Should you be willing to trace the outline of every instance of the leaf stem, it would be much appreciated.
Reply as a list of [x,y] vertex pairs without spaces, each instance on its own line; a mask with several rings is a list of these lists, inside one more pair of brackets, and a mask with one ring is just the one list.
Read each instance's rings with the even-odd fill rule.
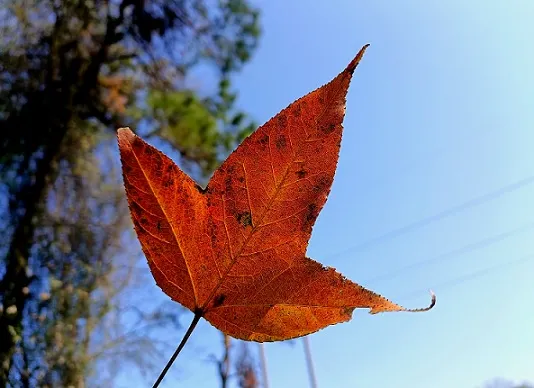
[[196,311],[193,319],[188,329],[180,343],[175,351],[160,374],[158,378],[154,384],[152,388],[157,388],[182,349],[192,333],[199,321],[202,316],[202,311]]

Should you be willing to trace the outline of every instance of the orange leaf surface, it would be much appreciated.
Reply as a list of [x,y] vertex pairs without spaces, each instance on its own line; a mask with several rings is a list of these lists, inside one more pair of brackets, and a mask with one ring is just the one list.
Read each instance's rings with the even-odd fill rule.
[[306,257],[306,250],[315,220],[326,201],[335,173],[341,139],[346,95],[351,77],[367,46],[362,49],[345,70],[330,82],[296,101],[250,135],[227,159],[214,174],[204,190],[170,159],[125,128],[119,130],[118,135],[125,187],[135,228],[155,280],[166,294],[192,311],[201,315],[218,329],[236,338],[261,342],[283,340],[306,335],[329,325],[350,320],[354,308],[369,308],[371,313],[390,311],[421,311],[430,309],[436,300],[426,309],[408,310],[350,281],[334,270]]

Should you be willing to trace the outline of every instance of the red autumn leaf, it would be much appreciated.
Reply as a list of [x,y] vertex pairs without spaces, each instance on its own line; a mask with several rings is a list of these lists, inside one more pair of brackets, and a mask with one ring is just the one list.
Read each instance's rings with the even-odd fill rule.
[[227,159],[214,174],[204,190],[166,156],[125,128],[119,130],[118,135],[126,191],[135,228],[155,280],[165,293],[225,333],[237,338],[262,342],[282,340],[306,335],[329,325],[350,320],[354,308],[369,308],[371,313],[390,311],[422,311],[430,308],[415,310],[408,310],[350,281],[334,270],[306,257],[306,250],[314,223],[327,198],[334,177],[340,146],[346,94],[352,75],[367,45],[334,80],[296,101],[250,135]]

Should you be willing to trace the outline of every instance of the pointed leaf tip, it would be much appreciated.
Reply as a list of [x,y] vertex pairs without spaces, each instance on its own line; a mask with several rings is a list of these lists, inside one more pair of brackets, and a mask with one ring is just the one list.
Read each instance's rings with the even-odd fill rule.
[[431,297],[431,301],[429,306],[423,308],[409,309],[394,303],[393,303],[386,299],[383,299],[388,303],[381,305],[374,306],[370,309],[369,313],[374,315],[379,313],[386,312],[425,312],[431,310],[435,306],[436,302],[436,296],[434,292],[430,290]]
[[360,50],[351,62],[350,62],[345,71],[350,73],[351,74],[353,73],[361,60],[366,50],[370,45],[371,44],[365,44]]
[[411,312],[425,312],[430,310],[435,306],[436,302],[436,297],[435,293],[431,290],[429,290],[431,295],[431,302],[429,306],[424,308],[412,309],[407,309],[404,311]]
[[117,137],[119,140],[119,142],[130,142],[134,139],[135,135],[131,130],[129,127],[122,127],[117,130]]

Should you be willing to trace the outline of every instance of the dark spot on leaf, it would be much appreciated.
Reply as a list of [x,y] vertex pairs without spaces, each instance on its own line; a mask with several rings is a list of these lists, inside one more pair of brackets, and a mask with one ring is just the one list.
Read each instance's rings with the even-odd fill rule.
[[225,179],[225,187],[227,192],[231,192],[232,186],[232,178],[229,174]]
[[148,220],[144,217],[143,216],[140,220],[140,224],[144,226],[148,224]]
[[123,163],[123,170],[125,174],[129,174],[132,170],[132,167],[129,165]]
[[159,157],[154,160],[155,166],[154,171],[158,177],[161,177],[163,173],[163,161],[161,157]]
[[311,228],[311,226],[317,217],[319,210],[317,206],[317,205],[313,204],[309,204],[306,210],[303,228],[307,231]]
[[301,169],[296,172],[296,173],[298,177],[298,178],[303,179],[307,174],[307,173],[302,167]]
[[264,135],[259,139],[259,143],[263,145],[267,145],[269,141],[269,139],[268,135]]
[[214,298],[214,300],[213,307],[215,308],[221,306],[226,298],[226,295],[222,294],[219,295]]
[[343,314],[347,316],[351,317],[353,312],[355,308],[353,307],[344,307],[343,310]]
[[321,126],[320,129],[323,133],[328,134],[334,131],[336,127],[336,125],[332,123],[328,123],[326,124]]
[[280,150],[286,147],[287,143],[286,139],[284,135],[280,134],[277,138],[275,143],[278,150]]
[[161,223],[162,222],[158,221],[156,226],[158,231],[161,231]]
[[322,175],[324,176],[320,176],[317,181],[313,187],[313,191],[316,192],[320,192],[324,190],[330,183],[330,181],[327,176]]
[[174,180],[172,177],[168,179],[163,183],[164,188],[165,187],[169,187],[173,185],[174,184]]
[[324,95],[322,94],[320,94],[318,98],[318,99],[320,103],[320,104],[324,104],[325,100]]
[[248,226],[252,226],[252,216],[250,212],[243,212],[236,215],[236,217],[237,221],[244,227]]
[[142,209],[139,204],[135,201],[130,201],[130,209],[137,215],[142,212]]
[[153,155],[155,152],[152,147],[148,146],[145,146],[144,149],[144,153],[148,155]]
[[245,182],[244,181],[244,177],[243,176],[240,176],[236,179],[241,183]]
[[295,107],[295,109],[293,111],[293,115],[296,117],[300,117],[301,113],[301,104],[297,104]]
[[278,117],[278,125],[283,128],[287,126],[287,119],[285,115],[283,114]]

